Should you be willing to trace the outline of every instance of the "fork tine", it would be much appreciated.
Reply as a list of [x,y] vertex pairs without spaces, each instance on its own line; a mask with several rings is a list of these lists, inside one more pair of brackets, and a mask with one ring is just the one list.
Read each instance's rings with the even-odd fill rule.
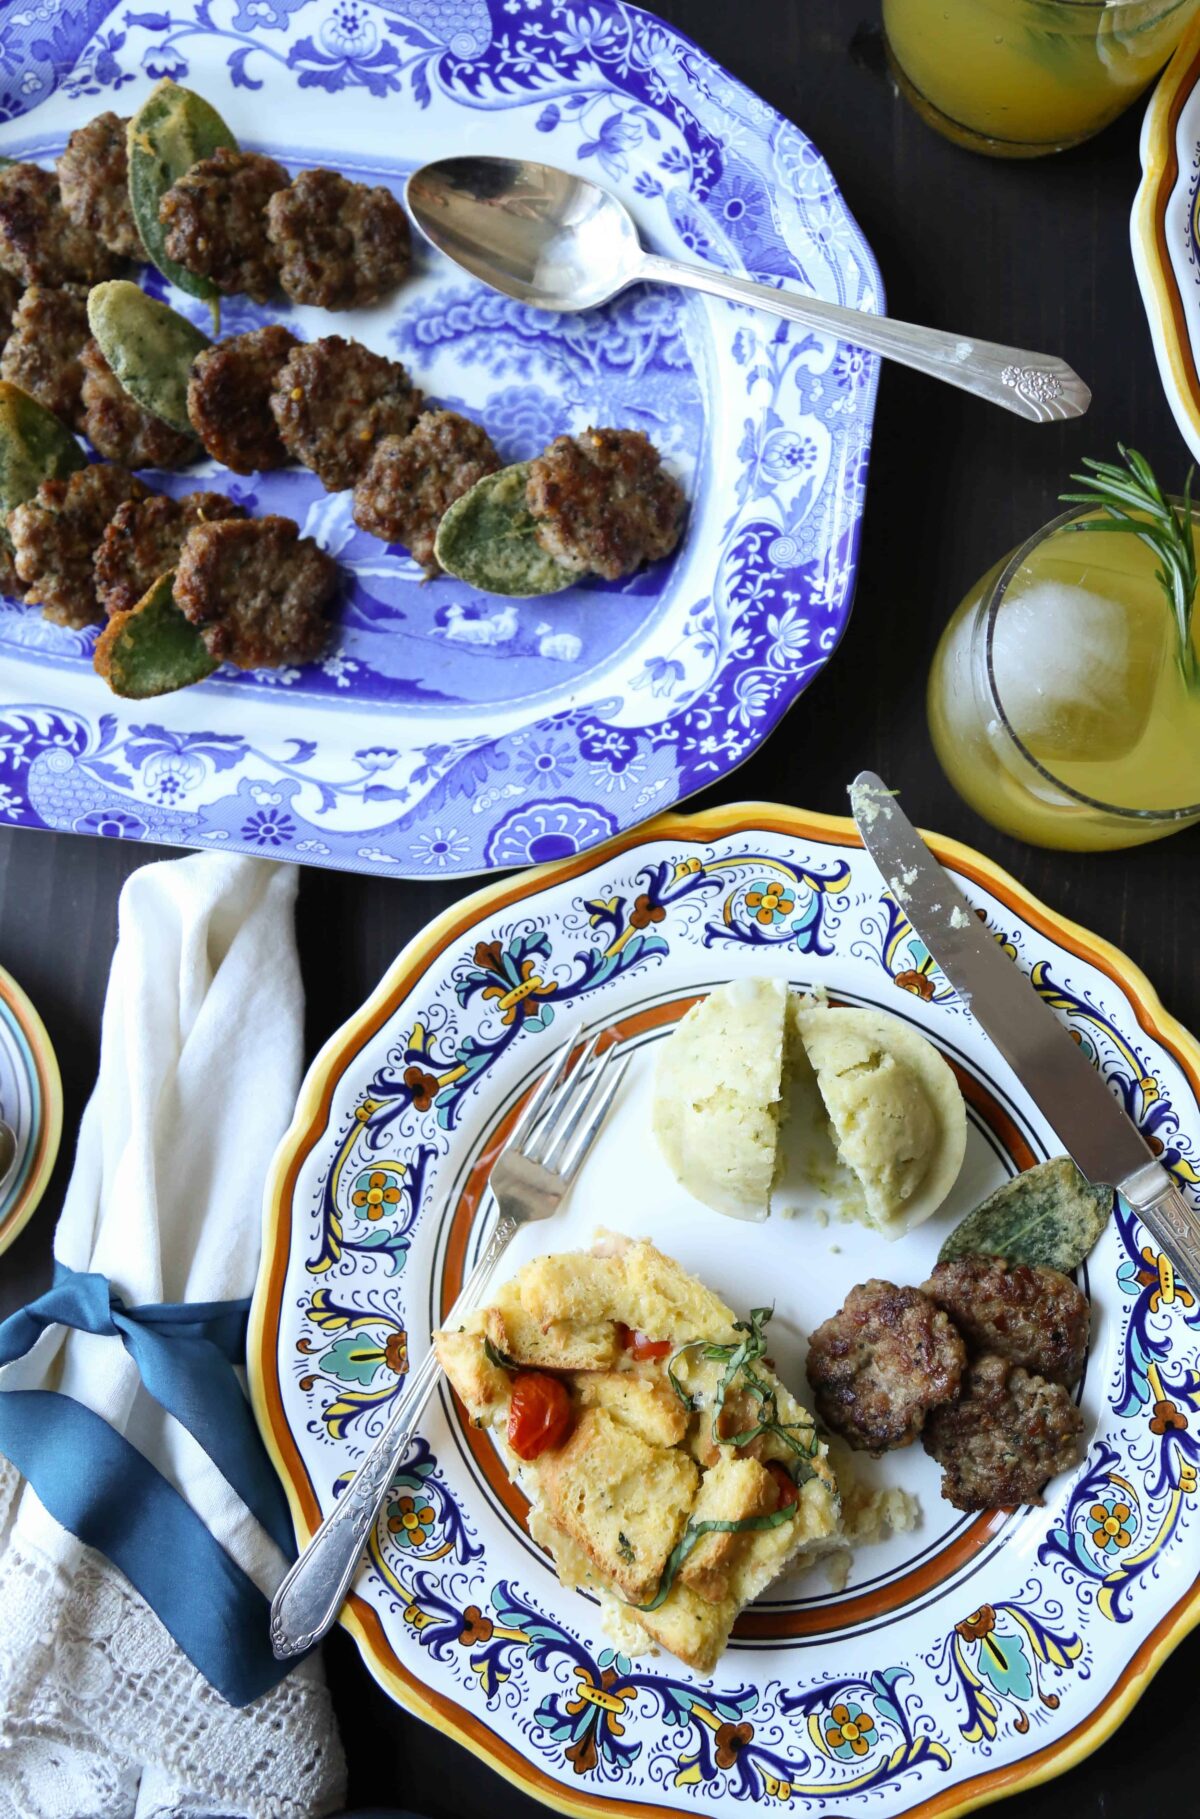
[[591,1106],[590,1114],[575,1135],[561,1161],[557,1172],[566,1185],[572,1181],[602,1126],[626,1071],[631,1057],[625,1053],[614,1068],[608,1070],[599,1094],[584,1103]]
[[513,1127],[501,1153],[517,1151],[541,1114],[549,1096],[557,1084],[578,1036],[576,1029],[561,1045],[553,1061],[537,1083]]
[[612,1044],[596,1057],[595,1065],[588,1076],[587,1066],[596,1050],[600,1037],[599,1031],[589,1044],[571,1078],[571,1092],[554,1117],[552,1126],[542,1134],[549,1139],[539,1146],[537,1160],[546,1168],[556,1168],[555,1157],[560,1156],[585,1114],[587,1105],[591,1102],[616,1044]]
[[534,1131],[524,1144],[522,1152],[527,1159],[546,1165],[550,1151],[556,1146],[571,1109],[580,1095],[599,1037],[598,1033],[589,1039],[569,1074],[564,1075]]

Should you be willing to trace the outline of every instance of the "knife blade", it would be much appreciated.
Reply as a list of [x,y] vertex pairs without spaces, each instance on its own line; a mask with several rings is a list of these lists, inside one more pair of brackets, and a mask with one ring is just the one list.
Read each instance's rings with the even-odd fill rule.
[[1200,1288],[1200,1221],[1167,1171],[1163,1168],[1100,1074],[1026,976],[1001,949],[951,875],[933,855],[878,775],[864,770],[850,787],[851,809],[863,843],[905,916],[977,1023],[982,1027],[1085,1176],[1122,1193],[1193,1290]]

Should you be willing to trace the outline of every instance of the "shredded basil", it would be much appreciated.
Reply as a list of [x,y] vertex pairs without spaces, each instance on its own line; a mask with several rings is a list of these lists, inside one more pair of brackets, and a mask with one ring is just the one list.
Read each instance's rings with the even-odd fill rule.
[[[675,1365],[689,1352],[699,1351],[704,1360],[726,1364],[718,1385],[713,1406],[711,1429],[714,1446],[746,1447],[763,1433],[772,1433],[802,1460],[816,1457],[818,1441],[815,1431],[803,1424],[780,1421],[776,1390],[757,1376],[753,1368],[766,1350],[765,1328],[773,1315],[773,1306],[753,1309],[747,1322],[734,1321],[734,1330],[744,1335],[737,1343],[718,1343],[699,1340],[688,1341],[673,1354],[667,1365],[667,1375],[678,1400],[690,1414],[698,1407],[697,1399],[689,1394],[676,1376]],[[742,1432],[722,1437],[718,1428],[727,1395],[740,1373],[742,1388],[759,1403],[759,1421]],[[807,1435],[804,1443],[795,1439],[790,1429]],[[810,1469],[799,1482],[814,1475]]]
[[516,1368],[515,1361],[495,1347],[490,1338],[485,1335],[483,1341],[485,1356],[494,1367],[505,1370],[511,1370]]
[[670,1594],[681,1566],[700,1540],[708,1534],[754,1532],[774,1529],[795,1518],[800,1507],[798,1500],[770,1514],[731,1520],[712,1519],[690,1524],[668,1558],[654,1598],[649,1602],[633,1607],[650,1613],[660,1608]]

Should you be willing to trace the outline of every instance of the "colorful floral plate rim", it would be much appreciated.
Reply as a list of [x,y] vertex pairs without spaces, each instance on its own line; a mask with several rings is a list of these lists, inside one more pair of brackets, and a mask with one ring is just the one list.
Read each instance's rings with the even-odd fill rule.
[[[605,422],[646,429],[685,484],[691,508],[678,552],[620,584],[577,585],[549,601],[498,601],[445,576],[426,584],[411,558],[356,529],[349,493],[328,495],[299,467],[237,481],[211,461],[152,481],[168,492],[217,485],[256,512],[286,513],[338,557],[344,585],[334,644],[318,664],[245,674],[224,669],[202,686],[139,705],[115,700],[90,669],[93,634],[47,625],[36,610],[0,599],[0,822],[233,851],[384,875],[471,874],[560,858],[594,846],[723,776],[752,752],[831,656],[850,616],[878,372],[874,356],[739,307],[641,286],[587,316],[539,313],[487,290],[422,244],[394,303],[342,314],[226,300],[223,334],[279,320],[308,338],[340,331],[404,360],[429,398],[480,417],[506,460],[529,458],[557,434]],[[76,126],[105,109],[128,113],[163,76],[196,87],[218,106],[238,136],[295,168],[324,162],[399,191],[414,166],[451,151],[501,149],[588,171],[622,195],[652,246],[873,311],[884,307],[878,268],[824,161],[809,140],[673,28],[620,0],[175,0],[133,10],[114,0],[0,8],[0,152],[48,159]],[[203,308],[176,293],[171,300],[201,321]]]
[[1142,177],[1134,202],[1131,225],[1134,263],[1146,310],[1162,382],[1179,428],[1194,455],[1200,458],[1200,153],[1200,17],[1187,29],[1153,94],[1144,119],[1140,141]]
[[[400,1474],[344,1619],[374,1676],[395,1697],[547,1804],[576,1815],[772,1811],[954,1813],[1064,1770],[1099,1744],[1125,1716],[1163,1658],[1200,1616],[1197,1468],[1200,1450],[1200,1310],[1123,1205],[1086,1266],[1097,1323],[1082,1398],[1090,1444],[1085,1464],[1051,1484],[1045,1509],[959,1518],[936,1498],[936,1473],[918,1449],[888,1457],[884,1480],[917,1487],[925,1515],[916,1534],[859,1552],[844,1590],[813,1576],[776,1589],[744,1618],[711,1683],[665,1656],[629,1661],[606,1642],[590,1603],[562,1589],[530,1541],[495,1455],[445,1394]],[[905,1016],[943,1048],[965,1091],[971,1136],[955,1205],[887,1251],[888,1275],[922,1281],[948,1223],[999,1179],[1057,1148],[1052,1132],[967,1015],[844,821],[759,803],[667,817],[592,854],[483,889],[429,925],[312,1065],[268,1184],[249,1356],[255,1409],[305,1542],[335,1499],[477,1251],[486,1171],[523,1094],[578,1013],[627,1040],[634,1058],[612,1120],[555,1228],[554,1248],[585,1242],[597,1222],[651,1235],[740,1305],[776,1293],[780,1374],[802,1376],[802,1335],[882,1260],[855,1243],[856,1230],[799,1219],[733,1228],[671,1184],[646,1132],[644,1096],[654,1045],[690,1001],[720,979],[767,971]],[[1050,910],[970,848],[934,839],[998,940],[1064,1020],[1190,1195],[1200,1183],[1200,1051],[1126,956]]]
[[57,1158],[61,1134],[63,1106],[61,1080],[57,1060],[43,1021],[24,990],[7,971],[0,967],[0,1111],[15,1131],[17,1144],[11,1176],[0,1197],[0,1255],[14,1242],[40,1203]]

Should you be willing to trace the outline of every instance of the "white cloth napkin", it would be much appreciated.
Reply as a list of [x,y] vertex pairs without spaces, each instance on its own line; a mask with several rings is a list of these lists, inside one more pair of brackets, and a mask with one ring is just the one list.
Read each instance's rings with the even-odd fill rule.
[[[259,1255],[262,1193],[268,1164],[294,1105],[301,1067],[303,998],[294,938],[295,868],[239,857],[205,853],[147,866],[130,877],[121,895],[118,942],[105,1004],[98,1084],[81,1120],[76,1160],[54,1242],[56,1258],[74,1269],[107,1275],[125,1303],[240,1300],[253,1290]],[[341,1804],[345,1767],[330,1702],[315,1658],[247,1708],[233,1709],[204,1681],[122,1573],[59,1526],[8,1462],[0,1458],[0,1819],[157,1819],[199,1813],[262,1819],[313,1819]],[[283,1573],[282,1556],[194,1440],[147,1395],[120,1340],[53,1328],[0,1376],[2,1388],[55,1388],[89,1405],[125,1436],[179,1489],[222,1545],[269,1596]]]

